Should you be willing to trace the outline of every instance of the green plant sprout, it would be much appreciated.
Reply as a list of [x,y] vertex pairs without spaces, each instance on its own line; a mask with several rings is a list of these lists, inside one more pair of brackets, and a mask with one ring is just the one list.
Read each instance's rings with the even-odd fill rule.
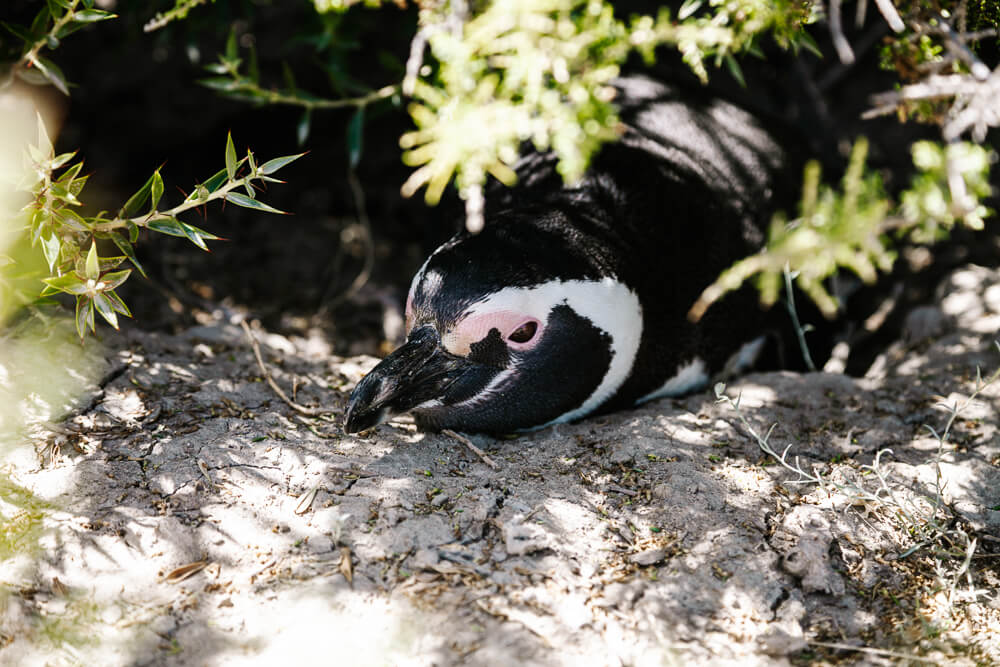
[[[80,196],[89,176],[80,176],[83,162],[65,166],[75,158],[75,152],[56,155],[43,123],[38,117],[38,144],[28,146],[25,157],[28,168],[17,189],[30,193],[31,199],[22,210],[32,246],[41,246],[50,275],[43,279],[42,301],[59,292],[71,295],[76,299],[76,329],[82,339],[87,329],[95,330],[95,311],[113,327],[118,328],[118,315],[132,316],[116,291],[131,275],[131,269],[117,269],[127,260],[145,277],[145,272],[135,255],[133,245],[143,229],[188,239],[201,249],[208,250],[205,241],[219,239],[215,235],[180,220],[178,216],[215,200],[222,200],[261,212],[284,213],[256,199],[255,183],[280,182],[271,175],[304,154],[276,158],[258,165],[251,150],[239,160],[230,134],[227,139],[224,168],[199,185],[180,203],[170,208],[159,208],[164,191],[163,179],[158,168],[140,189],[113,215],[103,211],[94,216],[82,216],[77,211],[81,206]],[[122,254],[114,256],[100,256],[98,240],[110,240]]]

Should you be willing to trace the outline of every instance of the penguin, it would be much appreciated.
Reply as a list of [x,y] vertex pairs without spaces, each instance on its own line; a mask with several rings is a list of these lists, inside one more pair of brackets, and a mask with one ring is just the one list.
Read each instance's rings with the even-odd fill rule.
[[701,389],[742,349],[752,349],[766,324],[752,287],[737,290],[710,308],[697,324],[686,315],[701,292],[735,261],[759,250],[774,211],[794,206],[801,163],[770,124],[739,106],[709,94],[636,76],[616,81],[621,127],[620,138],[602,147],[579,182],[564,186],[553,153],[530,153],[517,164],[518,185],[488,188],[484,228],[475,234],[462,230],[432,253],[412,278],[405,309],[407,340],[361,380],[349,398],[344,425],[347,434],[369,429],[398,413],[411,412],[421,429],[505,434],[538,429]]

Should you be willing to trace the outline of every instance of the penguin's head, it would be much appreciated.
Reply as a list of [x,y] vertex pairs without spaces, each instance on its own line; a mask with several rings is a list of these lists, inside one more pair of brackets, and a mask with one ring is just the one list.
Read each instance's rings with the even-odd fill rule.
[[611,398],[629,375],[642,332],[642,312],[636,295],[596,262],[586,243],[570,242],[560,233],[559,214],[550,214],[550,224],[535,218],[530,226],[518,224],[517,218],[489,226],[477,235],[462,234],[435,251],[412,280],[406,307],[407,341],[363,378],[350,397],[344,428],[349,433],[373,427],[395,414],[412,412],[421,428],[503,433],[527,430],[584,416]]

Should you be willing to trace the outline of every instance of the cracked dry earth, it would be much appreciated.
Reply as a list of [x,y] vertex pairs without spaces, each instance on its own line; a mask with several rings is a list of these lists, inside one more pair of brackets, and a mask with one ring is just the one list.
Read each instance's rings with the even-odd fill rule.
[[[421,433],[402,419],[355,438],[338,429],[348,391],[375,360],[332,358],[324,341],[258,333],[271,374],[302,404],[329,407],[329,419],[298,416],[267,387],[240,327],[224,321],[172,336],[132,331],[108,342],[103,377],[59,430],[10,458],[6,468],[14,486],[41,506],[35,545],[1,562],[0,663],[118,665],[371,664],[427,665],[907,664],[913,655],[940,664],[995,664],[1000,658],[1000,438],[996,408],[1000,388],[991,385],[955,422],[940,466],[949,523],[977,537],[969,576],[952,577],[963,563],[925,549],[903,556],[911,542],[890,507],[803,485],[761,452],[731,406],[717,403],[709,392],[508,439],[472,438],[500,466],[493,470],[465,446],[443,435]],[[768,373],[741,377],[726,392],[742,396],[740,412],[760,432],[777,423],[770,441],[834,480],[854,479],[874,491],[877,480],[863,468],[885,447],[881,469],[897,499],[933,492],[936,441],[923,424],[941,431],[948,416],[937,404],[961,400],[974,390],[977,365],[987,374],[1000,364],[993,340],[1000,329],[1000,274],[968,266],[942,284],[938,305],[915,312],[908,325],[915,342],[894,344],[863,379],[827,374]]]

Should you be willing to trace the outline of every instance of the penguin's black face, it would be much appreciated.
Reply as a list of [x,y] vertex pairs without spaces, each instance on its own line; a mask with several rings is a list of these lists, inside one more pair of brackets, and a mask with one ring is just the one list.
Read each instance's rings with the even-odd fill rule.
[[641,337],[642,321],[638,298],[622,284],[610,278],[558,277],[532,270],[535,258],[551,267],[554,262],[535,251],[526,253],[510,248],[505,234],[487,229],[479,235],[460,237],[437,250],[413,279],[406,307],[408,341],[379,364],[359,383],[350,399],[344,430],[353,433],[376,425],[393,414],[411,411],[423,428],[505,433],[530,429],[583,416],[611,397],[629,373]]

